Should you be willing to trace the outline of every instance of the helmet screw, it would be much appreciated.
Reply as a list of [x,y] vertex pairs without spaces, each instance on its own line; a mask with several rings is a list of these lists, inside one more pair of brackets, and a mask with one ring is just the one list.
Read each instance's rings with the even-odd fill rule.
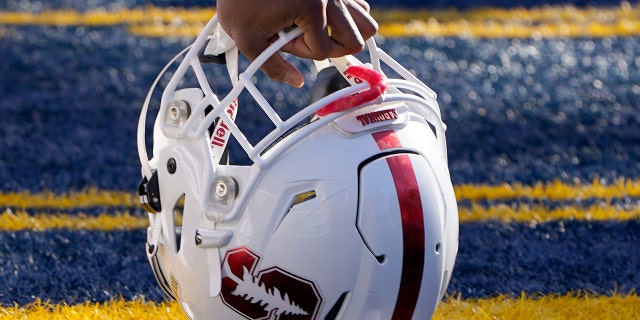
[[167,162],[167,169],[169,173],[169,174],[173,174],[176,172],[177,168],[177,164],[175,159],[174,158],[170,158]]
[[228,190],[227,186],[223,181],[219,181],[215,187],[215,193],[217,197],[222,198],[226,197]]
[[198,246],[202,244],[202,235],[200,233],[196,233],[195,238],[195,244]]
[[175,105],[171,105],[169,108],[169,116],[170,120],[175,121],[177,121],[179,116],[179,108]]
[[166,116],[168,122],[173,126],[180,126],[190,115],[190,108],[187,102],[182,100],[178,100],[176,101],[171,101],[167,107]]

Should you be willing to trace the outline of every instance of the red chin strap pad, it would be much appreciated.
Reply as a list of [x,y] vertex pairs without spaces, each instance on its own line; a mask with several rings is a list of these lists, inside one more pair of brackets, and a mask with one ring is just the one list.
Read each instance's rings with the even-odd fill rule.
[[359,83],[366,81],[369,85],[369,89],[353,95],[341,98],[330,103],[315,112],[319,116],[325,116],[332,113],[341,112],[368,102],[372,101],[381,96],[388,86],[388,79],[383,75],[377,71],[363,66],[350,66],[344,73],[349,77],[354,77],[354,82]]

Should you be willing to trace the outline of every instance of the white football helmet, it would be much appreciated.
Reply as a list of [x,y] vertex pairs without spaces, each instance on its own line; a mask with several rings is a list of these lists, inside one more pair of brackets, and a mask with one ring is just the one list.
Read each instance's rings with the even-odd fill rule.
[[[147,254],[157,280],[167,295],[178,302],[191,319],[430,319],[448,286],[458,249],[458,225],[457,206],[447,164],[445,129],[434,92],[378,47],[373,39],[367,41],[369,61],[365,64],[352,55],[316,62],[319,87],[324,70],[338,70],[329,82],[341,84],[334,88],[319,88],[313,101],[285,120],[255,86],[255,74],[266,59],[302,32],[298,29],[279,33],[279,38],[241,73],[238,69],[238,50],[213,17],[193,44],[172,60],[156,79],[143,106],[138,127],[138,149],[144,177],[139,189],[141,203],[149,212]],[[253,144],[241,128],[238,100],[241,92],[256,101],[250,117],[263,117],[275,128]],[[182,59],[164,88],[153,131],[153,159],[148,159],[145,138],[145,122],[152,93],[169,66]],[[250,164],[228,163],[225,151],[232,136]],[[226,60],[224,75],[208,76],[203,63],[207,60]],[[214,93],[209,81],[230,81],[232,90],[219,96]],[[186,74],[198,80],[190,87],[184,87]],[[384,72],[396,75],[390,79]]]

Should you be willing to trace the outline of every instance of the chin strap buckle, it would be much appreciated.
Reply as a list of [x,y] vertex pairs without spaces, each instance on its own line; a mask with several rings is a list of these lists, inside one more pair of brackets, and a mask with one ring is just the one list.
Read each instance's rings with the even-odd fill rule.
[[159,213],[161,210],[161,206],[160,195],[157,171],[153,171],[151,178],[144,177],[140,183],[138,188],[139,200],[141,205],[147,212],[152,213]]
[[147,255],[150,259],[156,256],[159,246],[160,238],[162,231],[162,220],[160,195],[157,171],[153,171],[152,175],[148,180],[145,176],[138,187],[139,199],[141,205],[149,214],[150,222],[150,226],[147,231]]

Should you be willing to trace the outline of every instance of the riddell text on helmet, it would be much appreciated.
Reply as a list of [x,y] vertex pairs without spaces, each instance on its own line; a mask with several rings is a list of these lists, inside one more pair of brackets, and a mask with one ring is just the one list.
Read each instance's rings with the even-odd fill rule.
[[[229,128],[225,122],[221,118],[219,125],[218,124],[213,132],[212,131],[211,144],[212,148],[215,146],[221,147],[225,146],[230,133]],[[230,119],[234,120],[238,103],[237,97],[225,110]]]
[[397,110],[393,109],[387,109],[385,110],[377,111],[356,116],[356,119],[360,122],[362,126],[364,126],[375,123],[388,120],[394,120],[398,118]]

